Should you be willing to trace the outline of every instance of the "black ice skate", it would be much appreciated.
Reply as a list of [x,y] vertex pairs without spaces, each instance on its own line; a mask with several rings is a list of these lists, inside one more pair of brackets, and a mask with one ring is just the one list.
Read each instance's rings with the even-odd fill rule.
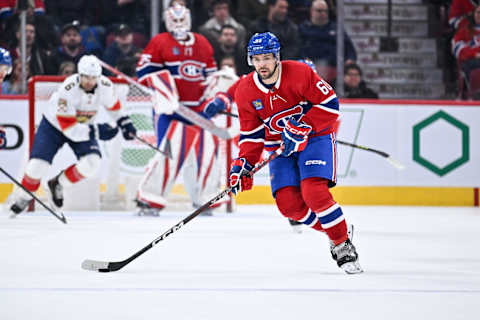
[[302,227],[303,223],[297,221],[292,219],[288,218],[288,220],[292,228],[295,233],[302,233]]
[[362,273],[363,271],[359,263],[358,259],[358,255],[355,248],[350,239],[347,240],[331,249],[332,256],[336,261],[338,266],[348,274],[353,274]]
[[63,188],[59,182],[59,177],[63,172],[62,170],[62,172],[47,182],[51,194],[52,200],[54,204],[57,208],[61,208],[63,205]]
[[138,216],[155,216],[157,217],[161,214],[159,214],[162,209],[158,208],[151,207],[148,203],[141,200],[136,199],[134,200],[137,206],[137,210],[136,212]]
[[10,210],[12,213],[11,217],[14,217],[22,212],[28,207],[32,200],[21,198],[17,199],[10,208]]

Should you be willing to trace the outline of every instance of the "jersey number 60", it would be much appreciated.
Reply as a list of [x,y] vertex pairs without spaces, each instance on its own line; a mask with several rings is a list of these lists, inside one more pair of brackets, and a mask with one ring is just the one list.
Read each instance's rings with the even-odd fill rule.
[[333,89],[327,82],[322,79],[316,83],[316,87],[325,95],[327,95]]

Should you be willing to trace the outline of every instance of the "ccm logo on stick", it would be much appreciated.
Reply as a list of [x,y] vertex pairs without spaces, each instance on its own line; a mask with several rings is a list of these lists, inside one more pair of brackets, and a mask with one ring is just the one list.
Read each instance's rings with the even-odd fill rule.
[[307,160],[305,163],[305,165],[325,165],[327,164],[326,161],[320,160]]

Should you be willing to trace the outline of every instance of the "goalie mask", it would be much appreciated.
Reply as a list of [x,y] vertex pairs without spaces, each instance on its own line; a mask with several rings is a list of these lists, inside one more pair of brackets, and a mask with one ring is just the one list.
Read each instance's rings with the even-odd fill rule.
[[164,11],[164,15],[163,17],[167,31],[177,40],[184,40],[187,38],[187,34],[191,28],[191,19],[190,10],[186,7],[179,4],[175,4],[174,6],[170,7]]

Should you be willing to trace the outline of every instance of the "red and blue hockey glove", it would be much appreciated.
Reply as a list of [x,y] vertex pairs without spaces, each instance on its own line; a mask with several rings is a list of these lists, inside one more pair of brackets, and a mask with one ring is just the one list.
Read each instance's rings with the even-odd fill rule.
[[0,127],[0,149],[2,149],[6,147],[7,143],[6,133],[3,127]]
[[288,158],[292,153],[297,152],[304,150],[307,144],[308,136],[312,129],[312,127],[306,124],[297,122],[294,118],[290,118],[283,130],[281,135],[283,141],[284,149],[281,155]]
[[124,117],[120,117],[117,121],[117,125],[119,126],[123,136],[125,140],[133,140],[136,135],[136,130],[129,116],[122,116]]
[[222,92],[218,92],[220,93],[217,93],[215,98],[209,102],[208,102],[204,108],[203,112],[209,119],[213,117],[218,113],[221,111],[225,110],[230,103],[230,100],[226,94]]
[[92,139],[96,139],[95,140],[99,139],[104,141],[113,139],[117,134],[119,130],[118,127],[114,127],[107,123],[100,123],[102,124],[89,125],[90,129],[89,135],[91,140]]
[[232,193],[236,195],[240,192],[252,189],[253,183],[253,177],[251,177],[247,174],[253,169],[253,166],[248,163],[245,158],[237,158],[232,161],[231,169],[229,176],[230,185]]

